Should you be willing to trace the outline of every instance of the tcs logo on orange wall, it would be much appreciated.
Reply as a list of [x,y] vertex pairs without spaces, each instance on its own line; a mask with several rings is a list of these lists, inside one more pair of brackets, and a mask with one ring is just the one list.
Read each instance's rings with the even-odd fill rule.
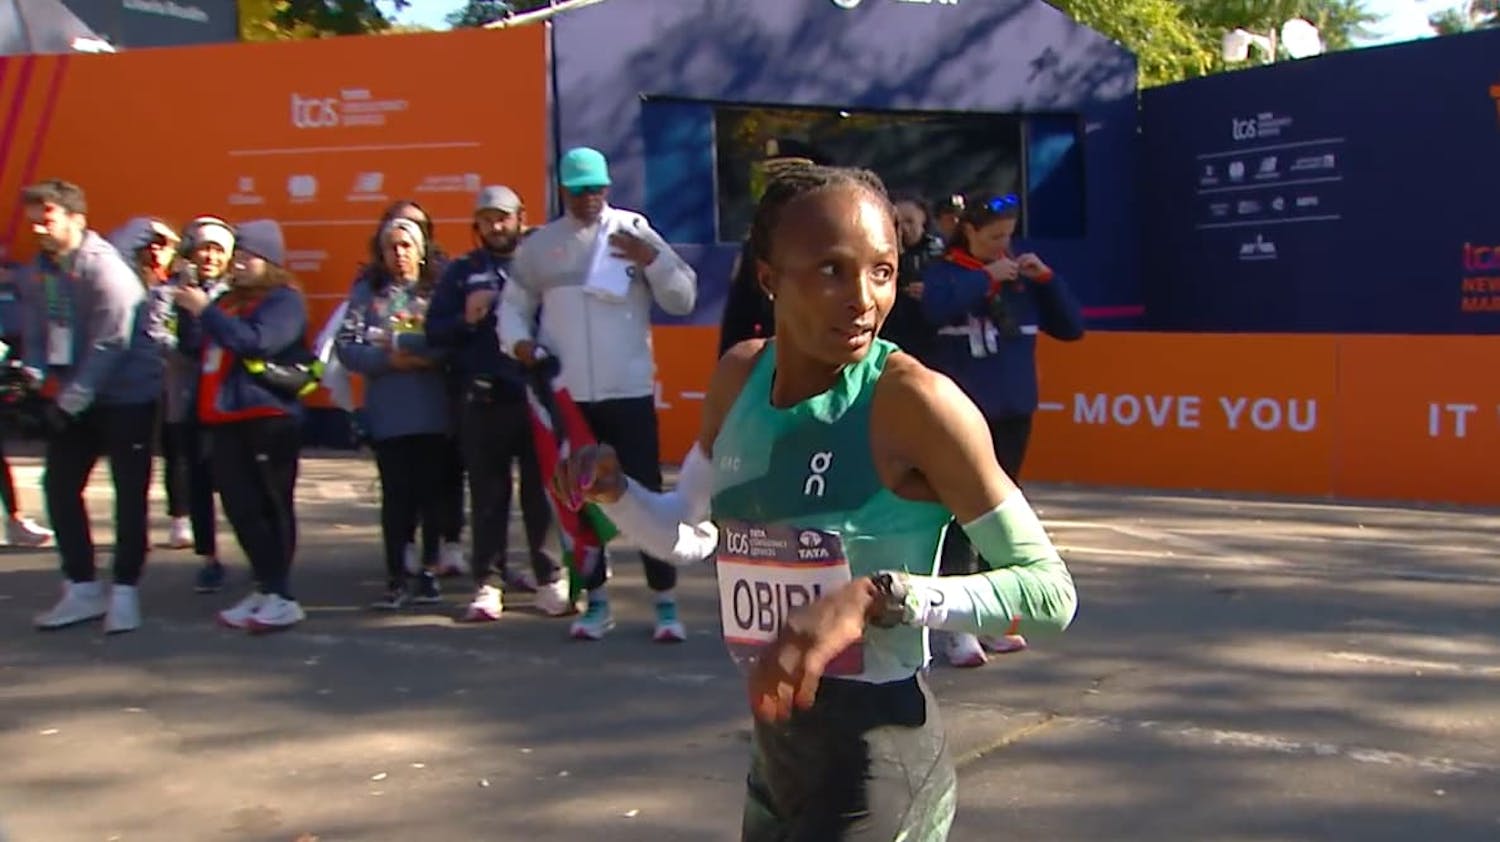
[[300,129],[332,128],[340,124],[337,98],[305,97],[293,92],[290,96],[291,120],[293,127]]

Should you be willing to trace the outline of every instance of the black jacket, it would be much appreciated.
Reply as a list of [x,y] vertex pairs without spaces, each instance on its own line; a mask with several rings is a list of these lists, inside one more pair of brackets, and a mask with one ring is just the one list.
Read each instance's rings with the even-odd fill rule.
[[893,342],[920,360],[926,361],[932,350],[937,328],[930,324],[922,308],[921,299],[909,293],[910,284],[921,280],[923,270],[929,262],[941,258],[945,247],[941,238],[928,232],[915,247],[902,249],[898,266],[898,289],[893,307],[881,331],[881,336]]
[[733,345],[750,338],[766,338],[774,335],[774,313],[771,301],[761,289],[755,275],[755,260],[750,254],[748,240],[743,246],[734,268],[721,320],[721,334],[719,344],[720,357]]
[[502,352],[496,330],[496,310],[499,305],[498,295],[489,315],[473,326],[465,321],[465,303],[469,293],[481,289],[502,291],[509,278],[510,259],[497,258],[483,247],[449,263],[434,290],[426,319],[427,342],[431,347],[451,349],[450,366],[455,377],[465,383],[475,376],[489,377],[493,382],[496,397],[517,400],[524,399],[525,370],[518,361]]

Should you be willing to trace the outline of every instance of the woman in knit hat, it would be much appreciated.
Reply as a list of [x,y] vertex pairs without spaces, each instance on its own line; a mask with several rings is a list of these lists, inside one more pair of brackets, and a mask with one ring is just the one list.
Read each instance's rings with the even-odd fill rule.
[[241,224],[236,232],[231,284],[228,291],[212,302],[203,288],[183,285],[172,289],[183,315],[178,325],[183,347],[199,350],[201,362],[197,401],[198,419],[209,435],[213,474],[224,510],[255,575],[256,590],[217,616],[221,625],[253,632],[283,631],[306,617],[290,590],[289,576],[296,544],[296,526],[293,496],[299,465],[302,408],[297,394],[291,394],[255,372],[258,363],[300,365],[312,359],[305,342],[308,311],[293,276],[284,268],[285,246],[280,226],[272,220],[258,220]]
[[[427,346],[424,320],[437,275],[427,259],[428,242],[420,225],[399,216],[387,221],[380,232],[381,262],[375,271],[364,273],[351,292],[345,323],[335,343],[335,354],[347,369],[364,377],[366,425],[373,443],[382,490],[381,516],[387,589],[373,607],[385,610],[397,610],[409,602],[432,604],[441,600],[436,574],[443,522],[445,449],[449,446],[450,412],[441,352]],[[421,523],[420,565],[412,583],[405,561],[406,550]]]

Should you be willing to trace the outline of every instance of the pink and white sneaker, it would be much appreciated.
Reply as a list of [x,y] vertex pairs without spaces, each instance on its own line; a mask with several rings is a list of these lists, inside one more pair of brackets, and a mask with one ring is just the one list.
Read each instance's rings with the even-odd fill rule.
[[987,664],[988,658],[977,637],[972,634],[955,632],[951,632],[947,635],[946,652],[947,659],[952,666],[963,668],[976,668]]
[[1025,638],[1020,635],[1006,635],[990,636],[979,637],[980,644],[988,651],[995,654],[1008,654],[1023,651],[1029,647]]
[[461,622],[493,622],[499,619],[503,611],[503,602],[501,590],[491,585],[485,585],[478,588],[472,601],[466,608],[461,618]]

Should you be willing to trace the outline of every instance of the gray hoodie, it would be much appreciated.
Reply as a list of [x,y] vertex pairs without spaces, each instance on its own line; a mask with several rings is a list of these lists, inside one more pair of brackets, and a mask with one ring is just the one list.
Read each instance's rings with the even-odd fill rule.
[[[41,255],[19,285],[25,364],[60,379],[57,406],[76,416],[93,405],[151,404],[160,398],[163,380],[162,337],[169,333],[159,321],[161,301],[149,296],[137,274],[107,240],[90,230],[71,259],[71,270],[63,270],[46,255]],[[49,286],[54,296],[49,305]]]
[[[387,330],[387,314],[391,300],[389,289],[376,295],[367,276],[356,282],[351,292],[345,320],[335,341],[335,353],[344,367],[364,377],[365,423],[372,439],[379,441],[401,436],[425,434],[446,434],[450,431],[449,400],[444,369],[440,367],[411,371],[398,371],[390,367],[390,352],[374,341],[375,331]],[[424,330],[396,334],[395,341],[401,349],[436,361],[442,359],[443,351],[428,348]]]

